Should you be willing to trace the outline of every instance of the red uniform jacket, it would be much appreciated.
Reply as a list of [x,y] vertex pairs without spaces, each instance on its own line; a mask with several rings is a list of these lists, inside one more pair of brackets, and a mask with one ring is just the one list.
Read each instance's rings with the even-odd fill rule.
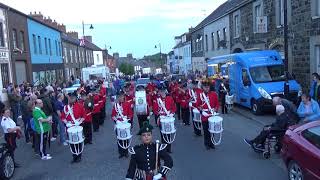
[[155,91],[155,88],[157,86],[153,83],[151,82],[147,84],[146,91],[149,93]]
[[[132,105],[128,102],[122,102],[124,103],[120,103],[120,104],[122,111],[123,116],[127,116],[132,122],[133,118],[133,112],[131,106]],[[120,121],[124,121],[123,120],[117,112],[116,109],[116,105],[118,103],[115,103],[115,105],[114,105],[112,110],[111,117],[112,120],[116,119]]]
[[189,90],[186,90],[185,93],[181,92],[180,99],[181,97],[180,102],[180,104],[182,108],[187,109],[185,108],[189,108],[189,104],[191,96],[190,97]]
[[107,96],[107,89],[103,84],[100,89],[100,96],[102,96],[102,102],[103,100],[102,104],[105,105]]
[[[219,103],[217,94],[214,92],[212,91],[205,95],[208,97],[210,106],[216,111],[214,112],[217,112],[219,108]],[[202,110],[203,111],[207,112],[208,114],[212,114],[211,113],[206,102],[203,100],[202,99],[200,107]],[[201,120],[204,122],[208,121],[208,117],[201,115]]]
[[[85,118],[85,110],[82,104],[78,102],[77,102],[71,107],[73,111],[73,113],[75,120],[77,120],[81,118]],[[65,120],[72,123],[73,124],[75,123],[72,118],[70,114],[71,111],[70,110],[68,107],[68,105],[66,105],[65,104],[64,109],[61,114],[61,120],[63,121]]]
[[200,94],[203,93],[203,90],[199,88],[195,88],[192,90],[194,90],[196,97],[196,102],[191,104],[193,105],[192,106],[198,109],[199,111],[201,103]]
[[134,96],[130,94],[126,94],[124,100],[125,98],[125,102],[129,102],[130,104],[131,109],[133,106],[134,108],[134,102],[135,104],[134,100]]
[[[85,102],[86,101],[80,100],[79,103],[81,103],[85,110],[85,113],[84,122],[88,122],[88,123],[92,122],[92,110],[87,108],[86,109]],[[92,106],[94,105],[93,103]]]
[[99,101],[100,101],[100,97],[99,94],[94,94],[93,97],[94,105],[93,112],[91,113],[95,114],[100,113],[101,107]]
[[[169,113],[174,114],[176,111],[176,106],[174,102],[172,97],[171,96],[167,96],[164,98],[161,97],[161,99],[165,105],[166,108]],[[165,111],[159,106],[157,99],[154,102],[153,107],[154,109],[153,110],[156,115],[166,115]]]

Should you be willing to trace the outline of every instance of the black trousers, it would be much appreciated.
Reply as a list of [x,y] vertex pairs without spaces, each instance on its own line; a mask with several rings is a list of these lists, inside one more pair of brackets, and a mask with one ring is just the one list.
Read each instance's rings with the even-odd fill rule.
[[158,118],[161,116],[154,114],[155,120],[155,125],[158,126]]
[[202,122],[202,125],[204,133],[204,145],[207,147],[213,147],[214,145],[211,140],[211,135],[209,131],[209,124],[207,120],[206,122]]
[[181,115],[181,105],[178,103],[176,103],[176,109],[177,107],[176,113],[179,121],[180,119],[181,121],[182,116]]
[[99,130],[99,125],[100,117],[100,113],[94,113],[96,114],[92,114],[92,118],[93,130],[95,132]]
[[17,137],[16,133],[5,133],[5,139],[7,146],[8,149],[10,154],[13,158],[14,161],[14,152],[16,148],[16,137]]
[[140,129],[142,127],[144,122],[147,121],[148,121],[148,115],[137,115],[139,125]]
[[101,110],[100,115],[99,121],[99,125],[103,125],[105,120],[106,115],[105,106],[106,105],[104,105]]
[[49,132],[47,132],[43,133],[37,134],[38,137],[37,138],[39,141],[39,150],[41,157],[45,156],[47,155],[46,150],[47,145],[49,137]]
[[227,110],[225,98],[226,94],[220,94],[221,97],[220,98],[221,108],[222,114],[227,114],[228,112],[228,108]]
[[[195,125],[195,123],[192,119],[192,121],[194,132],[194,134],[198,136],[201,136],[201,129],[197,129]],[[192,117],[194,116],[192,112],[191,117],[194,118]]]
[[[74,153],[75,152],[77,151],[75,150],[81,150],[82,148],[82,143],[78,143],[80,144],[70,144],[70,146]],[[82,153],[81,153],[77,155],[76,154],[72,154],[73,158],[73,161],[80,161],[82,157]]]
[[170,153],[171,153],[171,144],[169,144],[165,141],[161,132],[161,125],[160,123],[159,127],[161,139],[161,143],[163,144],[167,144],[166,151]]
[[84,139],[85,144],[88,143],[92,143],[92,122],[84,122],[82,123],[83,129],[85,140]]
[[[124,156],[126,156],[128,153],[128,149],[125,149],[121,148],[119,144],[118,143],[117,141],[118,151],[119,155]],[[121,144],[124,142],[120,140],[119,139],[119,143]]]
[[[260,133],[253,141],[254,143],[259,144],[264,144],[266,139],[271,132],[272,131],[263,129]],[[270,126],[264,126],[265,128]]]
[[189,108],[181,108],[182,114],[182,119],[184,124],[186,125],[190,125],[190,112]]

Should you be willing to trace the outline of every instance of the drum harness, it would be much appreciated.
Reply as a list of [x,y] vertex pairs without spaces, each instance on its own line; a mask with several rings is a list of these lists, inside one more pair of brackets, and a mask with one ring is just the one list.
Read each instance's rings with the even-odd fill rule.
[[[120,118],[124,120],[120,123],[128,123],[128,121],[127,117],[123,115],[123,109],[120,105],[119,103],[115,103],[115,108],[117,115],[116,119],[117,117],[117,119]],[[122,141],[122,143],[121,145],[119,138],[117,143],[122,149],[126,149],[130,146],[131,142],[131,139],[130,137],[129,141]],[[117,128],[115,124],[114,129],[115,131]]]
[[[212,109],[209,102],[209,98],[204,94],[206,93],[202,93],[200,96],[201,100],[204,100],[208,107],[209,111],[210,111],[212,116],[216,116],[217,114],[218,113],[214,112],[214,109]],[[221,143],[222,135],[220,132],[219,140],[217,141],[215,140],[214,135],[215,134],[211,133],[211,140],[214,145],[219,145]]]
[[[78,124],[79,126],[80,122],[81,121],[76,120],[74,116],[73,109],[74,108],[69,106],[71,105],[67,105],[67,106],[64,107],[64,112],[66,115],[66,117],[70,115],[71,118],[73,122],[73,125],[77,125]],[[68,108],[68,111],[66,111],[66,107]]]
[[168,117],[170,114],[168,110],[167,110],[165,106],[163,100],[162,102],[161,98],[158,98],[157,100],[158,104],[161,108],[159,111],[159,112],[164,111]]

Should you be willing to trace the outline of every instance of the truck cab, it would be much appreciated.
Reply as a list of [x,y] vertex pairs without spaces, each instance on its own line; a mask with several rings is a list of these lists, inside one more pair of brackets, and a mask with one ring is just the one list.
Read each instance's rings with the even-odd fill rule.
[[[302,92],[299,84],[292,77],[289,73],[285,73],[284,65],[280,55],[277,51],[266,50],[268,51],[256,51],[243,53],[231,54],[229,55],[211,58],[208,62],[208,68],[217,67],[221,66],[222,64],[227,66],[226,72],[228,73],[227,78],[229,79],[230,93],[235,95],[235,103],[245,107],[251,108],[251,109],[254,114],[261,114],[263,110],[272,108],[272,98],[276,96],[284,97],[284,85],[286,81],[289,86],[289,92],[286,98],[295,103],[297,102]],[[212,72],[212,70],[208,70],[208,72]]]

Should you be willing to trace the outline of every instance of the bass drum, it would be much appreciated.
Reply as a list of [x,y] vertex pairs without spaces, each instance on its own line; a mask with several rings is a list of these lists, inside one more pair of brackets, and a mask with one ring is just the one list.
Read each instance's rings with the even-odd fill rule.
[[137,115],[146,115],[147,113],[147,107],[146,92],[144,91],[137,91],[136,93],[135,91],[135,96],[136,100],[135,103],[135,107]]

